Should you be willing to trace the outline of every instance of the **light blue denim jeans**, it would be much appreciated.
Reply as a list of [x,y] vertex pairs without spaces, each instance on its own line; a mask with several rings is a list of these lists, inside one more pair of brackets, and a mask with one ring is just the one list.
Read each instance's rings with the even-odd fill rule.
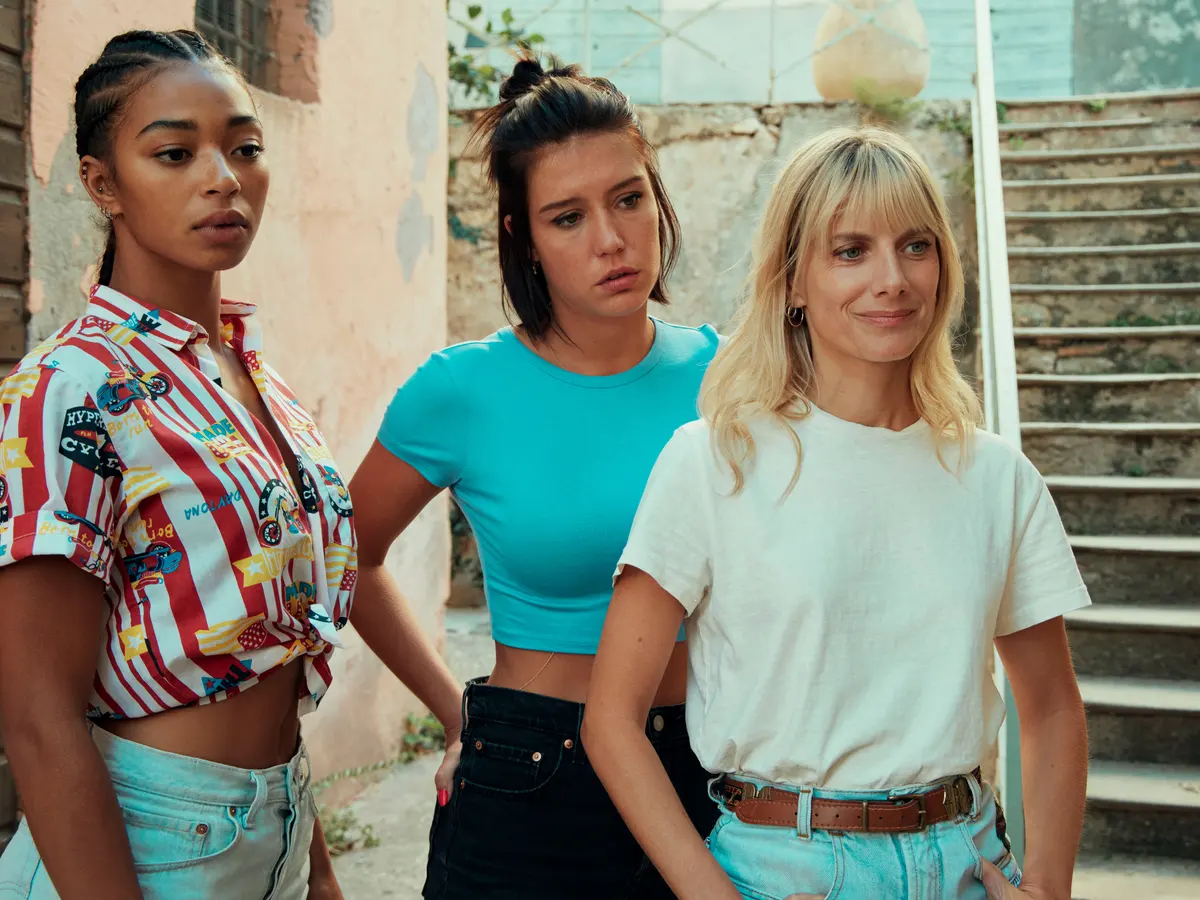
[[[117,737],[93,725],[91,734],[107,764],[122,812],[143,896],[148,900],[301,900],[308,894],[309,852],[317,810],[310,786],[309,759],[302,744],[289,763],[262,770],[241,769],[152,749]],[[25,820],[0,858],[0,899],[58,900],[58,896],[34,843]]]
[[[972,795],[971,812],[911,834],[839,833],[811,829],[811,797],[848,800],[882,800],[940,789],[940,785],[907,786],[887,792],[828,791],[784,785],[772,786],[799,793],[796,828],[743,824],[720,800],[713,781],[710,793],[723,813],[706,841],[711,851],[746,900],[782,900],[794,893],[811,893],[832,900],[984,900],[987,894],[980,879],[983,859],[995,863],[1012,884],[1020,884],[1020,868],[997,829],[998,807],[992,789],[969,776]],[[741,779],[762,787],[771,783],[749,778]]]

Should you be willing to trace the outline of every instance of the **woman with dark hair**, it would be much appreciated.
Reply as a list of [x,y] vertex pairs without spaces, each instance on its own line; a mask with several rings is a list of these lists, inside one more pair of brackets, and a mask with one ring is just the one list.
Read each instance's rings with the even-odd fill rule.
[[252,306],[221,300],[221,272],[239,265],[249,251],[264,209],[269,183],[262,128],[251,95],[231,64],[193,31],[135,32],[115,36],[77,81],[75,107],[81,182],[107,222],[106,248],[87,311],[28,355],[0,386],[0,611],[13,636],[0,655],[0,709],[8,754],[27,814],[0,861],[0,894],[33,900],[251,900],[340,899],[317,816],[298,716],[315,708],[332,681],[329,659],[349,612],[356,539],[352,515],[325,440],[282,380],[263,360],[263,335]]
[[[611,593],[611,577],[655,457],[675,428],[695,418],[699,384],[719,342],[713,329],[675,326],[649,316],[649,301],[667,302],[665,282],[678,250],[678,227],[650,148],[628,99],[606,80],[586,77],[575,67],[544,70],[535,59],[523,58],[501,87],[501,102],[482,116],[476,128],[498,196],[497,230],[504,291],[515,326],[434,354],[398,389],[378,437],[352,484],[363,541],[354,622],[368,643],[447,726],[450,747],[436,781],[439,788],[424,895],[431,900],[458,898],[612,898],[673,896],[627,830],[584,754],[579,735],[590,672]],[[464,511],[478,540],[496,647],[496,668],[463,691],[413,624],[400,632],[388,626],[405,604],[382,564],[395,537],[446,487]],[[706,831],[716,817],[706,794],[707,775],[689,748],[683,713],[687,656],[680,634],[644,726],[696,828]]]

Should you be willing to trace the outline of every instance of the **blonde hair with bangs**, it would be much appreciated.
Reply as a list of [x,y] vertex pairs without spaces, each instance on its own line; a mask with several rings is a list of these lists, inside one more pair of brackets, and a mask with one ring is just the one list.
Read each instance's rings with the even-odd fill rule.
[[790,492],[799,477],[801,440],[789,423],[810,415],[815,374],[809,326],[792,327],[787,318],[789,299],[813,253],[826,248],[838,219],[867,217],[880,220],[897,233],[913,228],[930,229],[936,238],[940,267],[933,322],[911,357],[910,383],[914,405],[936,435],[958,444],[963,452],[982,416],[978,396],[956,368],[952,350],[953,331],[960,322],[964,303],[962,266],[944,201],[928,167],[905,138],[876,127],[833,129],[805,143],[789,161],[776,182],[754,241],[746,295],[735,319],[735,330],[709,367],[701,388],[700,413],[712,428],[714,448],[733,470],[735,494],[743,488],[745,467],[753,461],[755,446],[748,422],[766,414],[785,426],[796,444],[797,468],[786,491]]

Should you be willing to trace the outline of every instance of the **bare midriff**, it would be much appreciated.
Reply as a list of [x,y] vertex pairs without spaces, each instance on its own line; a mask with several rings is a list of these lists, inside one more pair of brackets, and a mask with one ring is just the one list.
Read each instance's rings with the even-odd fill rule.
[[[551,653],[514,648],[496,643],[496,663],[487,683],[492,686],[510,688],[581,703],[586,701],[588,685],[595,656],[584,654]],[[685,643],[676,643],[653,701],[654,706],[676,705],[684,702],[686,695],[687,657]]]
[[185,707],[136,719],[97,722],[100,726],[118,737],[160,750],[245,769],[264,769],[287,762],[295,754],[299,732],[298,695],[305,666],[293,663],[242,692],[215,703]]

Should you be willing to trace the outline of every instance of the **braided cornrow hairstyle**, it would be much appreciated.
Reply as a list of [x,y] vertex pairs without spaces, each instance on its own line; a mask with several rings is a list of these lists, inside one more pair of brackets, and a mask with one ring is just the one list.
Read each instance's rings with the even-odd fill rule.
[[[111,163],[113,129],[122,109],[136,91],[150,81],[162,68],[174,64],[190,62],[223,66],[237,74],[232,64],[201,35],[188,29],[166,32],[135,30],[113,37],[106,45],[99,58],[85,69],[76,82],[74,107],[76,124],[76,149],[80,159],[89,156]],[[108,223],[98,282],[106,286],[111,278],[115,253],[115,236],[112,225]]]

